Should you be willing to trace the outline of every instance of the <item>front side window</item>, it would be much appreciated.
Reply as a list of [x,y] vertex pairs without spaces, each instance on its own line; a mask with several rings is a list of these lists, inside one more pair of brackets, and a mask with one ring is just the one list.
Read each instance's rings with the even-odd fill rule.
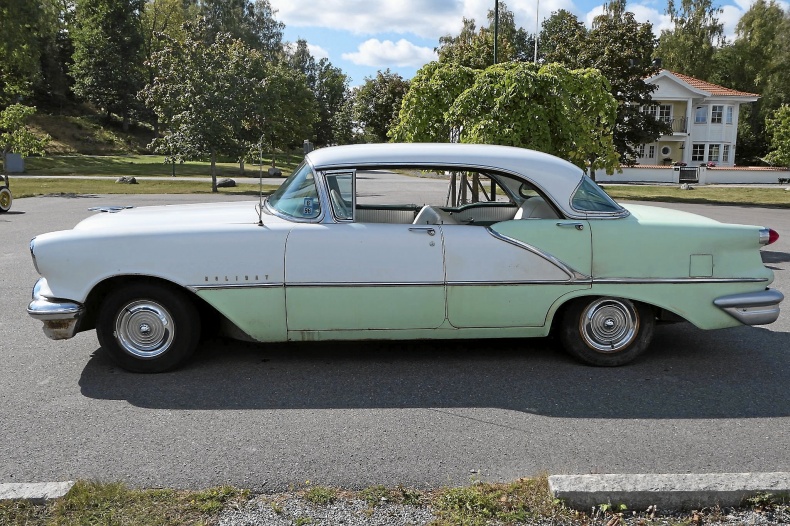
[[707,114],[708,110],[707,106],[701,106],[696,108],[695,115],[695,124],[702,124],[707,123]]
[[691,159],[694,163],[694,161],[704,161],[705,149],[705,144],[693,144],[692,149],[692,155]]
[[581,184],[572,197],[571,205],[575,210],[585,212],[619,212],[623,210],[605,191],[588,177],[584,176]]
[[321,209],[313,172],[309,165],[303,162],[294,172],[266,201],[268,207],[277,212],[296,219],[314,219],[320,217]]
[[711,123],[716,124],[721,124],[723,119],[724,106],[718,105],[713,105],[711,111]]

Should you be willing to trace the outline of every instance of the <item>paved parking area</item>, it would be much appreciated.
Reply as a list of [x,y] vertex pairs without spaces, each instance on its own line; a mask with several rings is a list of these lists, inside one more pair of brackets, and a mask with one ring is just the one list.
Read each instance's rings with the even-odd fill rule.
[[[88,206],[209,201],[216,195],[27,198],[15,200],[11,213],[0,216],[0,431],[0,483],[92,478],[124,481],[137,486],[200,487],[228,483],[264,490],[281,490],[303,481],[359,488],[373,484],[431,486],[468,482],[471,477],[502,481],[547,471],[551,474],[790,471],[790,307],[773,326],[705,332],[686,325],[660,326],[650,352],[635,364],[615,370],[581,366],[545,341],[496,340],[472,341],[254,345],[222,340],[210,341],[185,369],[162,375],[135,375],[116,369],[103,354],[92,331],[65,342],[50,342],[24,310],[37,277],[28,253],[29,238],[39,233],[70,227],[89,214]],[[764,261],[776,271],[777,287],[790,297],[790,211],[701,205],[671,205],[722,220],[772,226],[784,236],[764,251]]]

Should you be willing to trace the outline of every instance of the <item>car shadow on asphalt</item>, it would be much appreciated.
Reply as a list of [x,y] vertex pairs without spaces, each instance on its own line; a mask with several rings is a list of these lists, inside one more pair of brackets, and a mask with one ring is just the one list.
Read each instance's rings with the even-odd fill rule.
[[550,339],[506,340],[308,343],[255,345],[220,339],[204,342],[196,356],[184,367],[174,372],[154,375],[131,374],[115,367],[100,348],[94,353],[82,372],[80,383],[82,395],[96,399],[125,400],[138,407],[180,410],[418,408],[492,407],[561,418],[704,419],[790,417],[790,389],[786,388],[790,369],[790,334],[749,327],[721,330],[717,338],[686,324],[658,327],[650,350],[634,364],[617,368],[586,367],[569,358]]

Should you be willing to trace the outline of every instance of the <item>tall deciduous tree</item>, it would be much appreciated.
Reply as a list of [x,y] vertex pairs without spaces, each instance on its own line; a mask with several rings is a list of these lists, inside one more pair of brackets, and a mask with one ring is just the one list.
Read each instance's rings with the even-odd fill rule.
[[396,73],[392,73],[388,68],[385,72],[378,71],[376,77],[366,77],[365,82],[356,92],[355,96],[354,109],[356,120],[364,133],[368,142],[386,142],[388,132],[393,125],[398,115],[402,100],[409,87],[409,82]]
[[[458,35],[447,35],[440,37],[437,51],[440,62],[451,62],[478,69],[486,68],[494,63],[494,29],[495,11],[490,9],[487,16],[488,25],[477,30],[475,20],[463,18],[463,27]],[[516,26],[513,13],[503,1],[499,3],[497,61],[504,62],[516,60],[520,61],[531,60],[534,49],[534,39],[522,28]]]
[[75,82],[73,87],[75,94],[89,101],[109,114],[116,113],[123,118],[124,130],[128,129],[129,121],[137,103],[136,94],[145,82],[142,51],[143,39],[140,22],[144,0],[77,0],[73,36],[74,49],[73,62],[70,70]]
[[315,126],[315,139],[318,144],[325,145],[339,143],[340,139],[336,135],[336,115],[342,111],[348,97],[349,77],[343,73],[341,69],[332,65],[325,57],[318,61],[316,69],[316,78],[314,86],[314,93],[318,110],[318,120]]
[[281,53],[284,24],[275,19],[276,11],[273,9],[269,0],[193,0],[197,6],[200,14],[206,21],[204,38],[211,43],[217,35],[225,33],[230,34],[232,38],[240,39],[248,46],[259,51],[269,60],[273,59]]
[[664,67],[703,80],[709,80],[713,73],[715,48],[723,42],[723,26],[718,19],[721,9],[713,6],[712,0],[680,0],[679,6],[674,0],[668,0],[666,11],[673,25],[672,29],[661,31],[657,53],[662,58]]
[[0,108],[17,101],[31,93],[33,84],[39,78],[40,70],[39,62],[40,56],[39,38],[44,14],[40,3],[23,0],[4,0],[0,5]]
[[461,93],[472,86],[479,71],[454,63],[431,62],[423,66],[411,81],[408,92],[403,99],[396,124],[390,131],[389,136],[396,142],[449,142],[451,135],[459,129],[461,123],[451,121],[449,113],[450,108]]
[[216,192],[216,163],[218,155],[240,156],[243,148],[240,139],[245,121],[254,105],[261,79],[252,73],[262,69],[263,58],[259,52],[251,50],[240,41],[221,34],[208,46],[202,41],[202,28],[189,24],[187,38],[182,42],[171,40],[165,48],[153,54],[152,64],[156,72],[153,82],[145,86],[142,95],[148,106],[154,110],[166,129],[164,137],[154,139],[151,145],[156,151],[165,155],[167,161],[190,159],[209,158],[211,162],[212,191]]
[[613,0],[605,4],[604,13],[594,19],[592,29],[588,32],[579,56],[579,66],[598,69],[609,82],[612,96],[618,101],[617,116],[613,132],[613,141],[623,163],[630,163],[635,157],[634,148],[638,145],[653,142],[664,133],[672,133],[667,124],[657,120],[653,114],[643,111],[653,103],[651,93],[656,89],[655,85],[644,82],[646,78],[658,73],[659,69],[652,60],[656,45],[656,41],[651,24],[637,22],[633,13],[625,10],[625,0]]
[[571,68],[581,67],[580,57],[586,42],[587,30],[582,22],[573,14],[566,10],[562,9],[551,14],[542,24],[539,42],[539,56],[547,63],[556,62]]

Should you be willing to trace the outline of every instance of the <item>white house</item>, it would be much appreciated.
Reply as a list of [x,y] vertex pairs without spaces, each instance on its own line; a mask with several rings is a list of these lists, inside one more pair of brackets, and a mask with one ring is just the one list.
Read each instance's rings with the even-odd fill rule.
[[689,166],[698,166],[709,162],[722,167],[733,166],[736,143],[740,104],[758,101],[759,95],[730,89],[664,69],[656,75],[645,80],[658,86],[651,96],[658,105],[649,109],[657,118],[671,123],[673,134],[661,136],[658,141],[638,146],[637,151],[637,162],[642,165],[666,165],[676,162],[685,163]]

